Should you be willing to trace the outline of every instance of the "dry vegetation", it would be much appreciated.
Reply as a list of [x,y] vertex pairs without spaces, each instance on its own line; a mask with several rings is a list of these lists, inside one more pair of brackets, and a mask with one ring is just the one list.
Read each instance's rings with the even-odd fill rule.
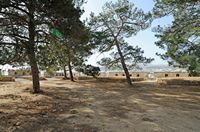
[[15,80],[15,78],[13,77],[5,76],[1,76],[0,74],[0,82],[14,82]]
[[37,131],[42,132],[54,132],[58,131],[73,132],[184,132],[198,132],[200,128],[200,86],[160,85],[153,82],[135,82],[132,88],[125,83],[111,82],[110,83],[106,82],[92,80],[72,82],[59,79],[49,79],[41,84],[43,90],[42,94],[36,95],[31,93],[31,81],[24,79],[17,79],[16,82],[0,82],[0,131],[33,132]]

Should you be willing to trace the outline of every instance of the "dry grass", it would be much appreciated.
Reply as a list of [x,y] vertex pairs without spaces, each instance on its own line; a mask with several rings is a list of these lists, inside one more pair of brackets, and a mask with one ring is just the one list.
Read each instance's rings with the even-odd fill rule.
[[14,77],[6,76],[0,76],[0,81],[5,82],[14,82],[15,80],[15,78]]
[[47,81],[41,81],[41,89],[44,91],[40,94],[31,94],[32,82],[27,80],[17,78],[15,82],[6,82],[0,83],[0,132],[33,132],[37,131],[42,132],[199,132],[200,112],[200,88],[197,86],[189,86],[159,85],[154,82],[138,82],[131,86],[126,83],[112,82],[106,82],[95,80],[85,80],[73,82],[49,77]]

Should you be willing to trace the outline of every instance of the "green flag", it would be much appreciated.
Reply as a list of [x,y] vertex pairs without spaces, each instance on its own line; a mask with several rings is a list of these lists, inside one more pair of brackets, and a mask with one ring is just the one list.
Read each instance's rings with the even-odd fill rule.
[[51,30],[52,34],[54,34],[57,38],[61,38],[62,36],[62,34],[58,29],[54,28]]

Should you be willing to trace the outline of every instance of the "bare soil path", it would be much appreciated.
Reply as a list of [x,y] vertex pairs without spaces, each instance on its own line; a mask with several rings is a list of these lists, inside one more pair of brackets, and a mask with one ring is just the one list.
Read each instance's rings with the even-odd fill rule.
[[38,95],[31,94],[31,82],[23,79],[17,79],[17,81],[12,83],[0,83],[0,132],[82,132],[199,132],[200,128],[200,86],[186,86],[176,86],[158,85],[152,82],[144,82],[136,83],[131,87],[127,86],[126,83],[109,83],[93,81],[83,81],[73,82],[54,79],[50,79],[41,82],[43,92]]

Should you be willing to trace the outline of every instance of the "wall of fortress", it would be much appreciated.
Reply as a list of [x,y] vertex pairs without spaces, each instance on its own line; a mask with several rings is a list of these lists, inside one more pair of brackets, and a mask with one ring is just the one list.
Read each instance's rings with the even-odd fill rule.
[[[130,76],[133,77],[149,78],[150,76],[154,76],[154,78],[160,78],[175,77],[189,77],[189,73],[185,72],[156,72],[152,73],[148,72],[130,72]],[[99,75],[102,77],[121,77],[125,76],[125,73],[121,72],[111,72],[107,73],[103,72]]]
[[[130,72],[130,76],[136,78],[138,77],[143,78],[147,78],[151,77],[155,78],[159,78],[176,77],[189,77],[189,73],[187,72],[153,72],[155,73],[149,72]],[[101,72],[99,76],[102,77],[125,77],[125,73],[123,72]],[[22,72],[18,72],[13,70],[9,70],[9,75],[12,76],[17,76],[15,75],[21,76],[26,75],[24,76],[28,75],[31,75],[31,73],[27,71]],[[83,76],[87,76],[80,73],[74,73],[74,76],[76,77]],[[64,74],[62,73],[55,73],[55,76],[64,76]]]

